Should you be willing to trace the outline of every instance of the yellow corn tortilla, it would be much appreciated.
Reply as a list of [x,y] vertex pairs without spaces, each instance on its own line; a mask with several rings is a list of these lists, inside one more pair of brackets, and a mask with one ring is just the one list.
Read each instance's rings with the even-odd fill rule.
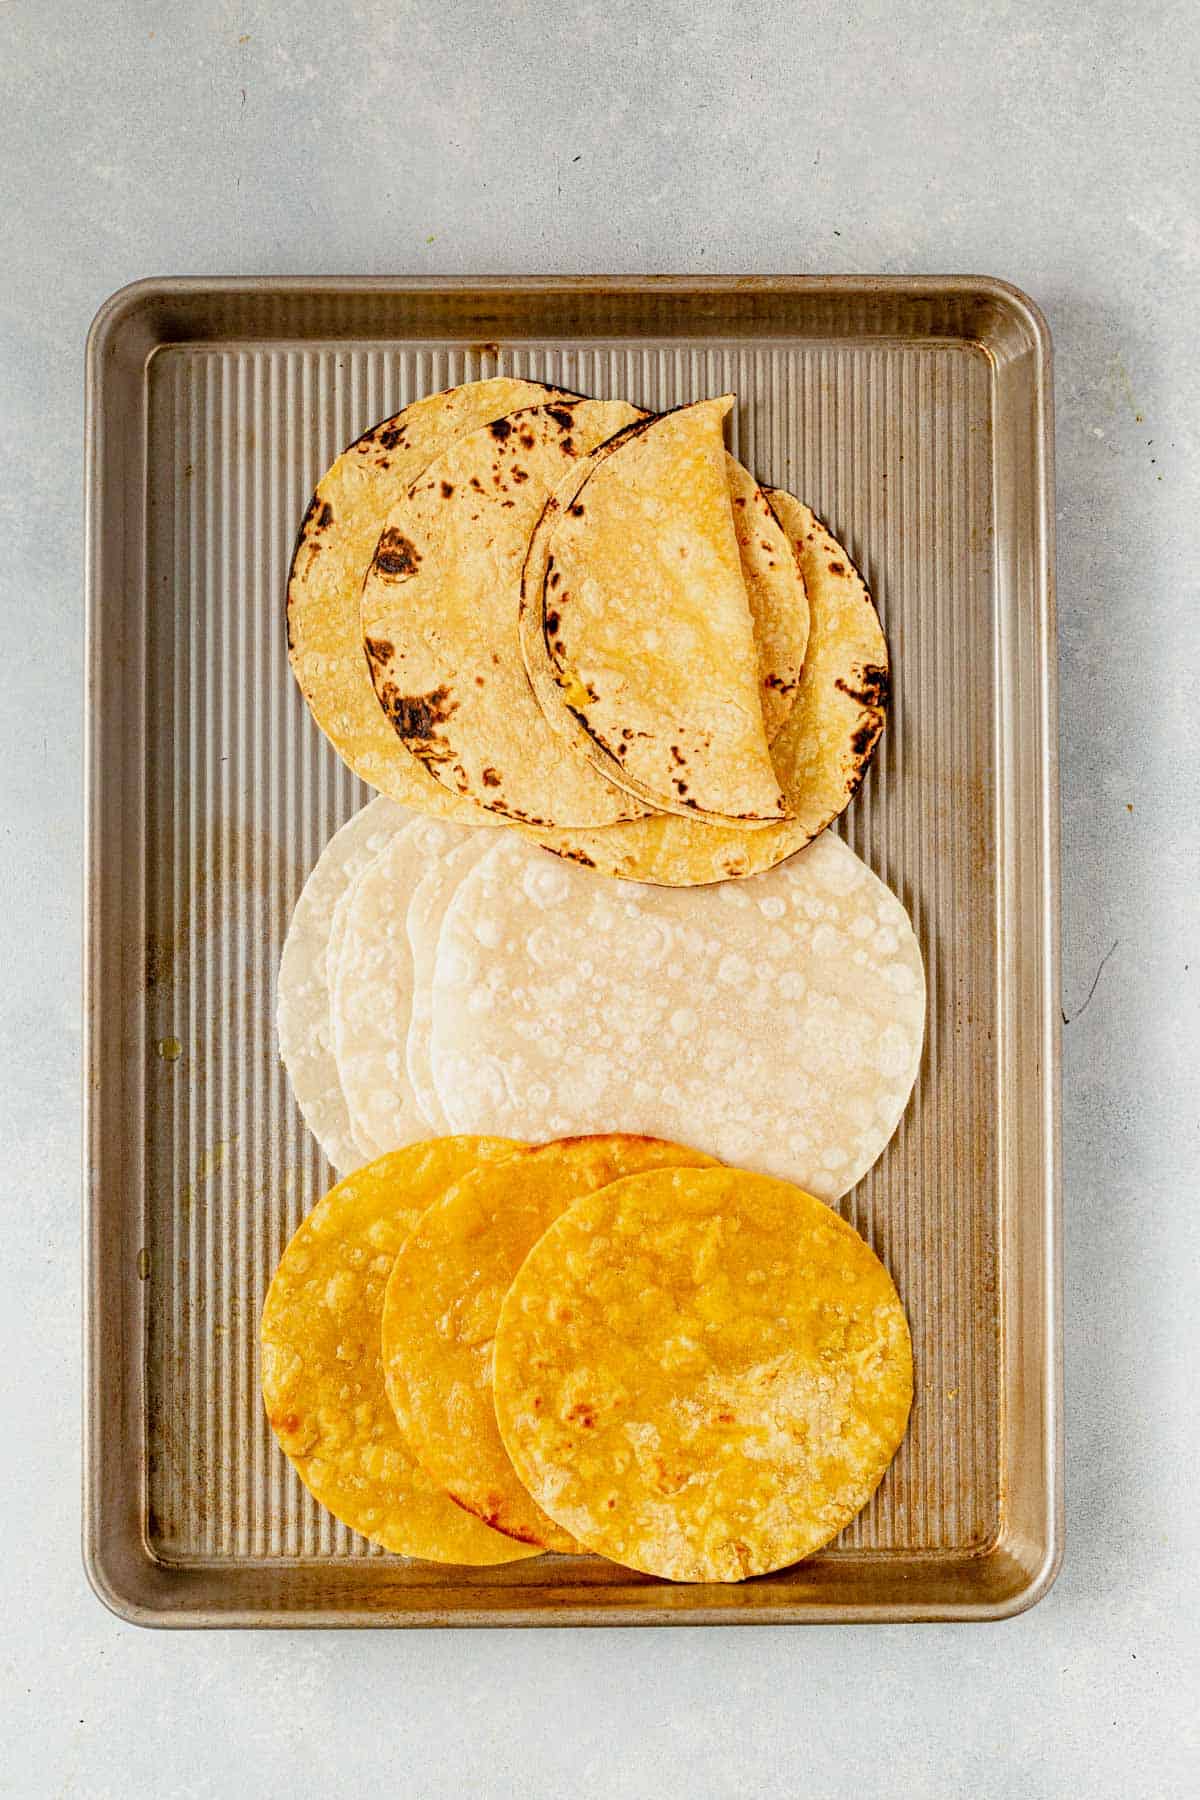
[[692,817],[755,824],[787,816],[770,758],[759,692],[758,650],[734,524],[722,424],[733,403],[728,396],[683,407],[640,424],[594,457],[584,481],[565,504],[560,492],[549,531],[541,605],[544,639],[560,701],[578,721],[594,765],[647,805]]
[[271,1427],[307,1489],[343,1523],[394,1553],[441,1562],[486,1565],[514,1560],[527,1552],[457,1506],[416,1462],[399,1431],[387,1399],[380,1356],[380,1322],[386,1285],[394,1257],[422,1213],[448,1186],[474,1168],[506,1158],[517,1146],[498,1139],[457,1137],[436,1140],[386,1155],[342,1180],[311,1211],[287,1247],[267,1293],[261,1326],[263,1396]]
[[759,671],[759,695],[768,741],[774,743],[795,705],[809,634],[809,607],[798,555],[761,487],[747,469],[727,453],[726,466],[736,534],[754,629]]
[[350,768],[373,787],[415,810],[468,823],[486,822],[467,801],[434,783],[394,734],[379,707],[363,653],[359,609],[362,586],[388,512],[427,465],[457,438],[520,406],[538,403],[562,391],[536,382],[500,377],[464,384],[422,399],[367,431],[340,456],[321,480],[301,522],[287,584],[288,655],[298,684],[320,729]]
[[512,413],[457,441],[426,468],[407,496],[392,507],[362,592],[362,631],[375,690],[396,734],[442,788],[512,820],[561,826],[606,824],[645,810],[589,762],[582,751],[564,747],[547,723],[529,688],[517,637],[521,571],[530,535],[552,490],[581,458],[641,414],[624,402],[568,400]]
[[887,643],[871,596],[848,554],[810,509],[785,491],[767,489],[767,497],[797,551],[809,602],[810,624],[805,660],[792,712],[771,749],[791,817],[787,822],[752,831],[659,815],[594,831],[523,833],[559,855],[610,876],[667,886],[697,886],[760,873],[796,853],[841,815],[859,787],[883,729],[891,687]]
[[578,1547],[529,1497],[514,1473],[495,1426],[491,1374],[492,1343],[502,1300],[528,1251],[563,1209],[582,1194],[637,1171],[655,1167],[712,1164],[713,1157],[659,1140],[615,1134],[550,1142],[472,1171],[442,1196],[424,1214],[396,1260],[388,1284],[382,1323],[383,1365],[390,1400],[410,1446],[430,1475],[462,1506],[515,1539],[568,1553]]
[[904,1436],[912,1397],[911,1342],[903,1308],[887,1271],[851,1226],[816,1199],[785,1182],[726,1168],[665,1170],[631,1176],[575,1201],[546,1231],[521,1266],[501,1308],[494,1353],[494,1395],[500,1434],[520,1479],[543,1509],[583,1545],[629,1567],[677,1581],[732,1582],[791,1564],[830,1541],[869,1500]]

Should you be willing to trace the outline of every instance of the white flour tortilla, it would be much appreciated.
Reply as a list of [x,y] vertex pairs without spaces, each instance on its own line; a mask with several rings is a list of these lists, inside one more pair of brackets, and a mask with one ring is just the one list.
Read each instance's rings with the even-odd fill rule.
[[416,1103],[437,1130],[448,1130],[446,1116],[433,1081],[431,1065],[432,985],[437,945],[444,913],[463,875],[497,842],[488,830],[465,833],[436,859],[429,862],[407,905],[406,930],[412,969],[412,1002],[407,1035],[406,1058],[408,1081]]
[[410,898],[428,868],[473,832],[446,821],[423,817],[407,823],[357,877],[340,908],[341,940],[330,982],[334,1055],[355,1139],[371,1159],[427,1137],[436,1121],[423,1112],[406,1076],[406,1044],[413,997],[413,963],[404,922]]
[[923,1041],[925,992],[922,956],[903,905],[842,841],[827,833],[785,864],[740,882],[693,890],[615,884],[588,871],[548,859],[507,834],[462,879],[442,921],[433,988],[432,1068],[449,1128],[539,1138],[617,1130],[657,1135],[796,1183],[823,1200],[836,1201],[874,1164],[896,1128],[915,1079]]
[[371,801],[332,836],[309,875],[296,904],[282,952],[277,989],[277,1032],[280,1053],[302,1116],[336,1171],[342,1175],[367,1160],[353,1135],[349,1113],[339,1079],[331,1037],[327,956],[335,909],[356,878],[412,815],[394,801],[382,796]]

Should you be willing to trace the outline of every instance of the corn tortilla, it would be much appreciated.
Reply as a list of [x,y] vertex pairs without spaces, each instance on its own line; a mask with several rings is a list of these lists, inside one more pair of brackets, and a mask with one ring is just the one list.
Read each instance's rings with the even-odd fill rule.
[[280,1055],[302,1117],[336,1172],[345,1173],[365,1160],[362,1145],[357,1141],[335,1057],[332,1030],[329,950],[335,918],[345,916],[345,898],[358,877],[411,817],[398,803],[382,795],[373,799],[332,836],[308,877],[295,906],[283,948],[278,979],[276,1024]]
[[787,816],[769,754],[759,690],[758,651],[734,522],[722,423],[734,402],[729,396],[682,407],[639,424],[602,450],[568,504],[560,502],[548,535],[541,623],[560,702],[579,722],[595,765],[649,806],[704,819],[755,823]]
[[884,727],[890,691],[888,646],[871,595],[848,554],[810,509],[785,491],[767,489],[767,497],[796,548],[808,595],[810,623],[805,659],[793,709],[770,749],[791,817],[783,823],[752,831],[662,815],[615,824],[600,831],[521,831],[559,856],[612,877],[667,886],[697,886],[756,875],[795,854],[842,814],[862,782]]
[[735,531],[754,629],[759,675],[759,695],[768,741],[773,743],[794,708],[806,651],[809,629],[809,607],[798,555],[761,487],[745,467],[728,453],[725,460]]
[[383,711],[402,741],[442,788],[512,820],[557,825],[597,825],[636,815],[644,809],[591,765],[581,750],[565,749],[547,724],[528,686],[517,639],[521,570],[531,533],[552,491],[572,466],[640,414],[626,403],[576,400],[514,412],[457,441],[426,468],[407,495],[392,507],[362,592],[362,630],[370,670]]
[[376,699],[363,653],[359,611],[362,586],[388,512],[427,465],[457,438],[520,406],[538,403],[562,392],[539,383],[504,376],[461,385],[424,398],[377,425],[349,446],[321,479],[302,520],[290,569],[287,591],[288,649],[293,673],[318,726],[351,769],[372,786],[414,810],[467,823],[480,822],[469,802],[433,782],[391,730]]
[[911,1342],[904,1311],[888,1272],[851,1226],[813,1197],[786,1183],[734,1169],[670,1169],[628,1177],[576,1201],[553,1222],[524,1261],[502,1305],[494,1352],[494,1395],[500,1434],[518,1475],[540,1506],[580,1543],[626,1566],[680,1582],[731,1582],[792,1564],[829,1542],[868,1501],[902,1441],[912,1400]]
[[447,1138],[394,1152],[359,1170],[334,1187],[309,1214],[285,1250],[266,1297],[261,1326],[263,1396],[271,1427],[307,1489],[340,1520],[392,1553],[457,1564],[496,1564],[529,1553],[455,1505],[417,1464],[400,1433],[387,1399],[380,1356],[380,1323],[386,1283],[395,1254],[423,1212],[450,1184],[481,1163],[503,1159],[515,1146],[493,1139]]
[[576,1198],[625,1175],[655,1167],[712,1164],[705,1154],[652,1139],[615,1134],[547,1143],[472,1171],[431,1205],[397,1257],[388,1284],[382,1324],[383,1363],[389,1397],[409,1443],[429,1474],[466,1509],[515,1539],[568,1553],[578,1546],[534,1504],[514,1474],[497,1431],[492,1398],[492,1343],[502,1300],[525,1257],[547,1226]]
[[538,852],[507,831],[464,876],[442,919],[433,981],[431,1051],[433,1076],[450,1129],[538,1139],[624,1130],[697,1146],[724,1160],[790,1180],[830,1202],[847,1192],[882,1155],[905,1110],[919,1066],[924,1033],[925,980],[920,946],[900,899],[831,831],[776,870],[694,891],[614,883]]

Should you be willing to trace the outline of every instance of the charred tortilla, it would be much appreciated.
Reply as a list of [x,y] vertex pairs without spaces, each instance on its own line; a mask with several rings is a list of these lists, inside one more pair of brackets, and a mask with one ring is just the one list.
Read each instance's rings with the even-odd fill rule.
[[573,400],[512,413],[459,440],[427,467],[408,495],[392,508],[362,592],[362,630],[376,694],[398,738],[443,789],[514,821],[558,826],[607,824],[646,810],[554,735],[533,698],[521,658],[518,629],[521,570],[531,533],[553,489],[579,460],[641,414],[624,402]]
[[792,817],[785,823],[751,831],[664,816],[617,824],[603,831],[539,832],[529,835],[561,856],[610,876],[670,886],[695,886],[756,874],[793,855],[842,813],[861,784],[884,727],[890,691],[889,650],[871,595],[847,552],[808,507],[783,490],[767,490],[769,501],[796,549],[806,585],[810,615],[808,644],[794,708],[772,747],[772,756]]
[[760,698],[758,649],[734,523],[722,423],[733,402],[729,396],[684,407],[641,424],[598,452],[571,498],[559,491],[548,527],[540,615],[549,670],[594,764],[648,806],[708,820],[757,825],[787,816],[772,766]]
[[457,438],[520,406],[538,403],[561,392],[537,382],[498,377],[462,385],[421,399],[369,430],[345,451],[322,478],[301,522],[289,575],[287,593],[288,650],[293,673],[318,726],[351,769],[372,786],[413,809],[469,823],[481,821],[463,798],[430,781],[390,728],[376,699],[363,653],[359,609],[362,586],[388,512],[427,465]]

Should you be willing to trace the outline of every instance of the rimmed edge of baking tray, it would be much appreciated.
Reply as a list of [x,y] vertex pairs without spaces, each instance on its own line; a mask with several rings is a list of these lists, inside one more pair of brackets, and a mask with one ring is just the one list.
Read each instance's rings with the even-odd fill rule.
[[[1021,290],[989,276],[468,277],[149,279],[121,289],[99,308],[87,343],[85,832],[88,846],[84,946],[84,1566],[96,1595],[124,1621],[154,1626],[355,1626],[729,1624],[1003,1619],[1025,1610],[1049,1592],[1063,1555],[1057,696],[1053,570],[1052,344],[1044,316]],[[1037,679],[1031,717],[1037,849],[1021,895],[1007,893],[1006,909],[1034,904],[1039,929],[1035,992],[1020,1002],[1026,1034],[1035,1023],[1041,1109],[1037,1167],[1021,1171],[1038,1185],[1037,1232],[1018,1233],[1023,1221],[1003,1212],[1004,1265],[1015,1263],[1013,1286],[1002,1307],[1003,1435],[1010,1475],[997,1538],[971,1554],[838,1553],[738,1587],[675,1588],[641,1579],[574,1582],[569,1565],[528,1563],[510,1587],[482,1590],[461,1570],[429,1580],[416,1567],[371,1560],[366,1596],[361,1564],[168,1564],[155,1555],[145,1536],[142,1478],[130,1479],[142,1430],[143,1368],[131,1366],[124,1347],[140,1337],[130,1276],[138,1251],[129,1208],[103,1203],[105,1193],[131,1191],[141,1151],[128,1135],[106,1142],[102,1091],[122,1047],[123,1023],[105,1010],[104,868],[114,849],[141,857],[141,845],[123,834],[133,812],[103,769],[101,730],[106,682],[128,678],[121,617],[105,608],[106,537],[120,531],[125,572],[143,569],[143,519],[120,501],[144,492],[144,409],[108,406],[111,379],[143,370],[159,343],[202,340],[202,305],[214,297],[239,309],[243,336],[281,338],[276,316],[268,333],[255,330],[265,304],[320,305],[322,336],[388,336],[378,325],[389,307],[452,294],[465,304],[462,323],[486,331],[489,296],[515,292],[545,304],[603,298],[613,308],[604,329],[621,333],[621,307],[654,295],[741,310],[734,327],[749,335],[774,300],[803,296],[830,309],[814,321],[827,334],[886,297],[961,308],[961,336],[973,336],[998,370],[1021,364],[1025,380],[994,425],[1008,436],[1007,455],[1031,463],[1034,507],[1022,546],[1034,607],[1031,627]],[[996,723],[1004,757],[1014,755],[1012,719]]]

